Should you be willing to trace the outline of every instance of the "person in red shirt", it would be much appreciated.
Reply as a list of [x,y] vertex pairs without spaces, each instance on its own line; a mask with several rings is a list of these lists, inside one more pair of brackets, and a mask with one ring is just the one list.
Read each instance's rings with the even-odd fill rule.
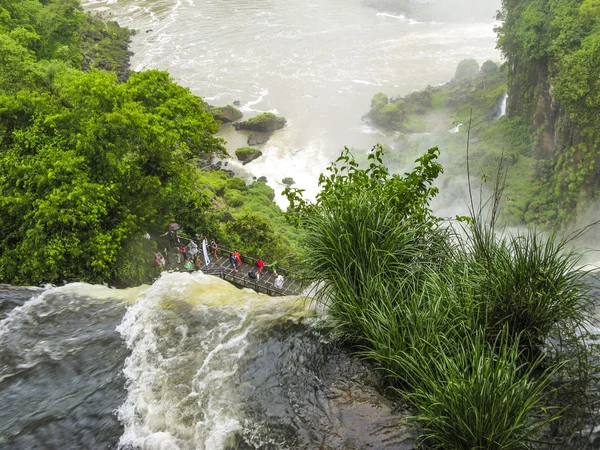
[[256,262],[256,264],[258,268],[258,273],[261,275],[264,267],[264,263],[260,257]]

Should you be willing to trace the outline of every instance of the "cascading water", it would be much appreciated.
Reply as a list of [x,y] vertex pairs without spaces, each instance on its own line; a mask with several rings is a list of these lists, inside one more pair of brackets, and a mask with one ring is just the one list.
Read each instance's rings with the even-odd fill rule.
[[313,449],[322,446],[333,449],[368,448],[412,449],[411,434],[398,425],[399,410],[377,391],[381,380],[346,352],[325,340],[318,331],[316,314],[297,298],[270,297],[239,289],[218,278],[199,273],[164,273],[153,285],[124,291],[79,283],[41,290],[0,290],[16,304],[0,321],[0,449],[52,448],[195,449]]
[[502,97],[499,103],[498,108],[497,115],[496,113],[495,119],[497,120],[506,115],[506,111],[508,98],[508,93],[505,93]]
[[115,328],[125,313],[125,302],[129,296],[135,296],[136,290],[116,291],[104,287],[76,283],[61,288],[37,289],[0,288],[3,299],[11,299],[12,310],[5,310],[0,325],[0,441],[1,449],[73,448],[107,448],[119,439],[123,429],[113,411],[125,400],[122,370],[127,351]]

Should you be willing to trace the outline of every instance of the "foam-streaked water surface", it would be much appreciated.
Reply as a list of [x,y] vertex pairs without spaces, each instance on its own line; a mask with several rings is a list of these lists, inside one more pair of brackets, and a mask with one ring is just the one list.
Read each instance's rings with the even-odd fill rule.
[[226,450],[277,449],[351,448],[412,449],[412,436],[396,423],[402,414],[392,402],[377,391],[381,383],[373,373],[343,350],[324,340],[316,327],[316,314],[298,298],[274,298],[239,289],[218,278],[199,273],[165,273],[151,286],[122,290],[77,283],[58,288],[34,289],[0,288],[1,298],[11,298],[13,307],[0,319],[0,449],[69,448],[176,449]]
[[[388,142],[390,138],[374,132],[360,118],[368,111],[372,95],[379,91],[392,95],[404,95],[414,90],[450,81],[459,60],[473,57],[481,63],[488,59],[499,60],[500,54],[496,49],[493,17],[484,23],[461,24],[437,22],[419,22],[401,15],[382,12],[363,6],[362,0],[202,0],[82,0],[88,10],[110,14],[122,24],[140,31],[133,39],[132,69],[154,68],[167,69],[177,80],[214,105],[227,104],[239,99],[246,118],[261,111],[273,111],[288,118],[288,126],[274,135],[263,150],[263,156],[243,169],[236,163],[239,170],[248,170],[257,176],[265,175],[278,193],[283,188],[282,177],[292,176],[298,185],[315,194],[317,176],[345,145],[359,149],[369,149],[375,142]],[[245,136],[230,129],[222,130],[231,150],[245,145]]]

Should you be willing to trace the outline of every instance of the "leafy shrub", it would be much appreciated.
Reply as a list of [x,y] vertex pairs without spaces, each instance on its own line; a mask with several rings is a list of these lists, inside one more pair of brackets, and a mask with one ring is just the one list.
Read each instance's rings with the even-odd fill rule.
[[[433,358],[423,358],[422,353],[403,354],[402,364],[411,375],[417,388],[408,394],[409,401],[416,407],[417,413],[411,420],[422,423],[421,439],[429,448],[445,450],[526,450],[539,438],[540,429],[556,418],[558,411],[543,406],[548,394],[547,389],[553,370],[546,371],[541,374],[535,372],[543,361],[539,360],[525,367],[521,362],[518,340],[511,343],[502,332],[494,344],[487,343],[481,333],[477,332],[473,337],[454,347],[451,353],[440,352]],[[444,343],[432,343],[435,348],[444,349]]]
[[389,102],[387,95],[381,92],[377,92],[373,97],[371,101],[371,107],[376,109],[380,109],[381,108]]
[[477,304],[472,321],[485,331],[489,339],[493,340],[501,330],[507,329],[510,336],[515,340],[519,339],[531,358],[536,358],[547,341],[558,328],[576,328],[589,321],[589,308],[590,298],[586,272],[578,269],[579,255],[568,248],[566,240],[558,240],[555,236],[543,237],[539,232],[529,231],[524,235],[498,236],[493,228],[479,223],[472,225],[463,253],[468,260],[464,266],[469,270],[468,276],[473,288],[473,296]]
[[245,181],[241,178],[236,177],[232,177],[227,180],[226,185],[228,189],[234,189],[240,191],[246,191],[248,190],[248,186]]
[[224,196],[225,199],[230,206],[235,208],[236,207],[240,207],[244,202],[244,198],[240,192],[238,190],[234,189],[226,189]]
[[[391,176],[381,161],[382,147],[370,154],[368,168],[362,170],[346,150],[319,180],[322,189],[314,203],[305,202],[299,190],[289,187],[285,192],[291,202],[287,217],[302,228],[299,264],[303,278],[316,287],[315,299],[327,306],[328,324],[337,337],[351,345],[384,371],[416,409],[412,421],[421,425],[420,440],[426,446],[439,449],[527,449],[551,421],[557,420],[562,410],[548,405],[558,402],[550,385],[575,396],[569,399],[574,403],[582,399],[590,406],[583,392],[592,382],[596,369],[589,356],[590,348],[585,340],[590,298],[583,272],[577,270],[577,255],[567,251],[567,242],[531,232],[523,236],[498,236],[494,227],[497,208],[492,206],[492,219],[486,224],[478,217],[466,217],[463,233],[455,233],[430,214],[428,202],[438,191],[430,185],[442,168],[436,163],[437,149],[430,149],[411,173]],[[567,361],[577,361],[577,369],[564,369],[573,366]]]

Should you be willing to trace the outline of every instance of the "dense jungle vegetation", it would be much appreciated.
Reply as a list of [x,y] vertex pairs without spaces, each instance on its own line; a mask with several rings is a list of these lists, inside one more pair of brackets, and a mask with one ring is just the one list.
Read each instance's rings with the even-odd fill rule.
[[[303,199],[301,190],[288,188],[290,230],[272,202],[273,191],[263,183],[248,184],[221,171],[204,172],[196,168],[207,156],[224,154],[223,142],[215,136],[218,126],[205,103],[159,70],[128,74],[127,31],[102,18],[85,15],[76,0],[8,0],[0,6],[0,281],[15,284],[56,283],[73,280],[134,284],[147,280],[154,269],[150,264],[156,243],[143,237],[177,220],[188,234],[199,232],[258,256],[284,257],[290,246],[288,235],[299,235],[298,268],[304,280],[318,287],[314,298],[328,306],[328,324],[335,336],[352,346],[387,375],[393,388],[411,404],[422,447],[441,449],[527,449],[539,446],[541,440],[582,448],[587,443],[583,431],[597,424],[597,348],[588,330],[594,300],[585,271],[578,270],[579,256],[568,250],[568,241],[531,232],[520,235],[502,235],[497,227],[499,190],[488,205],[471,205],[471,215],[450,223],[432,213],[431,203],[444,187],[434,185],[442,172],[439,148],[433,147],[416,159],[416,168],[402,175],[394,174],[383,161],[384,151],[377,146],[361,167],[347,150],[320,178],[321,191],[313,204]],[[411,134],[429,127],[429,112],[436,108],[454,111],[455,117],[442,123],[447,142],[464,140],[464,134],[446,132],[453,121],[466,122],[472,111],[483,113],[473,123],[473,154],[485,171],[504,150],[511,165],[528,169],[506,183],[524,183],[513,214],[533,223],[559,223],[567,216],[550,212],[557,203],[567,212],[575,192],[579,199],[595,174],[598,106],[598,0],[504,0],[499,42],[507,58],[506,71],[488,62],[481,69],[466,61],[457,71],[456,84],[395,100],[379,93],[373,100],[372,118],[384,126]],[[547,69],[553,96],[563,107],[559,128],[567,135],[582,136],[575,147],[540,158],[542,135],[534,134],[541,86],[531,82],[531,67]],[[491,111],[508,87],[512,97],[510,116],[496,121]],[[499,149],[488,150],[485,137],[497,140]],[[406,148],[422,145],[404,136]],[[396,159],[412,159],[408,151]]]
[[150,71],[129,74],[127,43],[131,32],[110,21],[84,13],[76,0],[9,1],[0,6],[0,253],[0,281],[5,283],[20,284],[58,283],[74,280],[135,285],[151,279],[156,270],[151,264],[156,243],[143,238],[146,233],[159,234],[171,220],[179,222],[188,234],[202,233],[244,251],[276,258],[286,257],[288,238],[275,230],[262,212],[271,215],[274,223],[288,228],[273,202],[273,192],[262,182],[249,187],[243,180],[233,179],[222,172],[209,175],[197,169],[198,161],[208,156],[225,154],[222,140],[215,136],[218,126],[202,100],[174,82],[166,72]]

